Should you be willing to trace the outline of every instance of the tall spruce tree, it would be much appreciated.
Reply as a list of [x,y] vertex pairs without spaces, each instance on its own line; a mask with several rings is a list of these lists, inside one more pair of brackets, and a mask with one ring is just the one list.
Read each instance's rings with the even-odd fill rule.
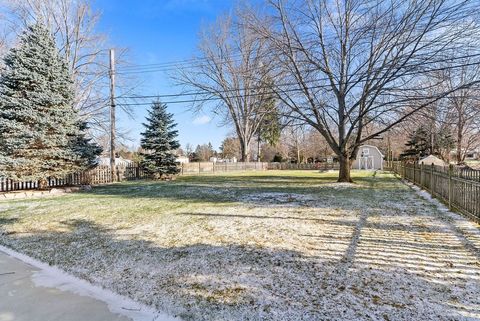
[[141,146],[145,151],[142,165],[149,174],[158,179],[170,175],[177,174],[179,171],[176,161],[175,150],[181,146],[176,139],[178,132],[175,128],[177,124],[173,121],[173,115],[167,112],[167,106],[159,101],[153,101],[151,109],[147,118],[147,123],[142,125],[147,129],[142,133]]
[[83,168],[90,162],[92,153],[98,155],[99,149],[84,137],[85,125],[78,120],[78,115],[73,109],[74,92],[72,79],[65,60],[60,56],[50,32],[40,22],[27,28],[21,37],[18,46],[10,50],[4,58],[5,69],[1,72],[0,87],[0,175],[19,180],[39,180],[44,188],[47,177],[60,177]]
[[405,159],[412,158],[417,160],[431,154],[444,159],[444,155],[454,148],[454,141],[449,131],[445,128],[437,129],[424,126],[420,126],[411,134],[407,143],[405,144],[406,148],[400,156]]

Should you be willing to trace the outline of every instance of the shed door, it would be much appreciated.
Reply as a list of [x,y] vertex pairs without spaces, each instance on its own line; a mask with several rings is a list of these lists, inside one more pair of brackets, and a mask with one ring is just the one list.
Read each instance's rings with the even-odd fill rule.
[[361,169],[369,170],[373,170],[374,168],[374,157],[372,156],[365,156],[361,158],[360,164]]

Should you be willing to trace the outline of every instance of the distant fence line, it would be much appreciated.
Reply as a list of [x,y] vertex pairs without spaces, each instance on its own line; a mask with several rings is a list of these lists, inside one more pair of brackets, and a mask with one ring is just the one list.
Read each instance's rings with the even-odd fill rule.
[[339,168],[339,163],[329,163],[325,162],[319,163],[286,163],[275,162],[271,163],[268,163],[268,165],[267,169],[272,170],[338,170]]
[[208,162],[193,162],[191,163],[185,163],[181,165],[181,174],[195,174],[225,172],[251,170],[339,170],[339,163],[300,163],[260,162],[237,162],[233,163],[225,162],[218,163]]
[[434,197],[438,198],[448,205],[449,209],[453,209],[464,214],[475,221],[480,223],[480,170],[459,168],[452,165],[446,166],[427,165],[401,162],[395,162],[392,166],[393,171],[405,179],[427,191]]
[[[106,184],[114,182],[147,179],[149,175],[137,164],[133,163],[126,166],[116,165],[116,178],[112,179],[111,171],[109,166],[98,166],[90,170],[83,172],[70,174],[60,178],[48,178],[47,183],[48,187],[52,188],[57,187],[77,185],[97,185]],[[245,163],[241,162],[231,163],[196,162],[198,163],[188,163],[179,165],[180,173],[185,175],[192,174],[203,174],[225,172],[255,170],[267,170],[268,163],[250,162]],[[25,190],[38,189],[39,185],[39,181],[16,181],[9,179],[0,177],[0,192],[5,192]]]
[[[209,174],[227,172],[258,170],[256,171],[275,170],[338,170],[338,163],[278,163],[256,162],[237,162],[233,163],[225,162],[193,162],[179,165],[181,175]],[[101,165],[84,172],[70,174],[60,178],[49,178],[47,184],[49,188],[77,185],[98,185],[121,181],[126,181],[144,179],[148,178],[148,175],[136,162],[128,165],[116,165],[116,176],[114,181],[111,176],[111,171],[109,166]],[[36,189],[40,186],[38,181],[16,181],[9,179],[0,177],[0,192],[5,192]]]
[[211,173],[228,172],[237,171],[260,170],[268,170],[268,163],[264,162],[215,162],[193,162],[191,163],[184,163],[180,165],[180,174],[186,175],[191,174],[204,174]]
[[[274,170],[334,170],[338,169],[338,163],[308,163],[304,164],[286,163],[248,162],[237,162],[233,163],[225,162],[193,162],[179,165],[180,175],[188,175],[209,174],[227,172],[257,170],[257,171]],[[112,179],[110,167],[103,165],[98,166],[90,170],[83,172],[70,174],[60,178],[49,178],[47,184],[49,188],[76,185],[98,185],[121,181],[128,181],[148,178],[148,175],[136,162],[128,165],[116,165],[116,178]],[[18,191],[23,190],[37,189],[39,186],[39,181],[16,181],[9,179],[0,177],[0,192]]]

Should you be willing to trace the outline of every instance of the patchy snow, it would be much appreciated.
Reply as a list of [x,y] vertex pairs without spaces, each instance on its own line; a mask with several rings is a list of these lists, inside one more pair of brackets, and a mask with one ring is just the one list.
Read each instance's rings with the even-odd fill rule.
[[49,265],[0,245],[0,251],[5,253],[30,265],[38,269],[33,275],[32,280],[36,286],[55,288],[64,291],[68,291],[79,295],[93,298],[106,303],[111,312],[117,314],[127,317],[134,321],[180,321],[180,319],[161,313],[143,304],[137,302],[108,290],[101,288],[67,273],[60,269]]
[[336,190],[350,189],[355,188],[359,188],[363,187],[362,185],[353,183],[343,182],[335,182],[331,183],[326,183],[319,185],[319,187],[326,188],[328,188]]
[[[187,185],[179,189],[179,197],[163,191],[165,197],[151,186],[155,197],[126,198],[102,196],[102,203],[98,205],[72,200],[67,210],[54,199],[47,204],[30,207],[27,215],[17,221],[0,225],[0,242],[19,251],[60,267],[70,273],[159,310],[189,320],[403,320],[480,320],[480,239],[477,225],[458,215],[442,210],[416,195],[411,189],[389,176],[379,174],[374,178],[355,184],[314,182],[291,184],[286,188],[274,180],[266,187],[257,182],[240,186],[230,182],[210,188]],[[218,203],[217,199],[226,194],[233,202]],[[155,213],[144,217],[138,208]],[[189,197],[189,204],[182,203],[183,194]],[[16,202],[7,211],[14,213]],[[46,208],[56,210],[48,216]],[[69,217],[56,213],[65,210]]]

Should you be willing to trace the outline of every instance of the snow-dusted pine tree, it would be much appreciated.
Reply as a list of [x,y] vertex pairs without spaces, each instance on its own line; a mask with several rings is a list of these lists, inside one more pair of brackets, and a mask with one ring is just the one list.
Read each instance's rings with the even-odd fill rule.
[[[0,174],[13,179],[30,180],[39,180],[45,184],[47,177],[61,177],[66,174],[82,169],[84,164],[85,150],[93,151],[91,148],[79,148],[76,143],[84,139],[83,124],[79,122],[77,113],[72,109],[74,96],[72,78],[68,70],[65,60],[60,56],[50,32],[42,24],[38,23],[29,27],[20,38],[18,46],[10,50],[4,58],[5,68],[1,72],[0,87]],[[92,147],[90,142],[83,140],[86,145]]]
[[143,158],[142,165],[149,174],[158,179],[169,175],[176,174],[179,172],[176,162],[175,150],[180,146],[176,138],[179,132],[175,130],[176,124],[173,119],[173,115],[167,112],[167,106],[159,101],[153,101],[151,109],[147,118],[147,123],[142,125],[147,129],[142,133],[141,146],[145,151]]

